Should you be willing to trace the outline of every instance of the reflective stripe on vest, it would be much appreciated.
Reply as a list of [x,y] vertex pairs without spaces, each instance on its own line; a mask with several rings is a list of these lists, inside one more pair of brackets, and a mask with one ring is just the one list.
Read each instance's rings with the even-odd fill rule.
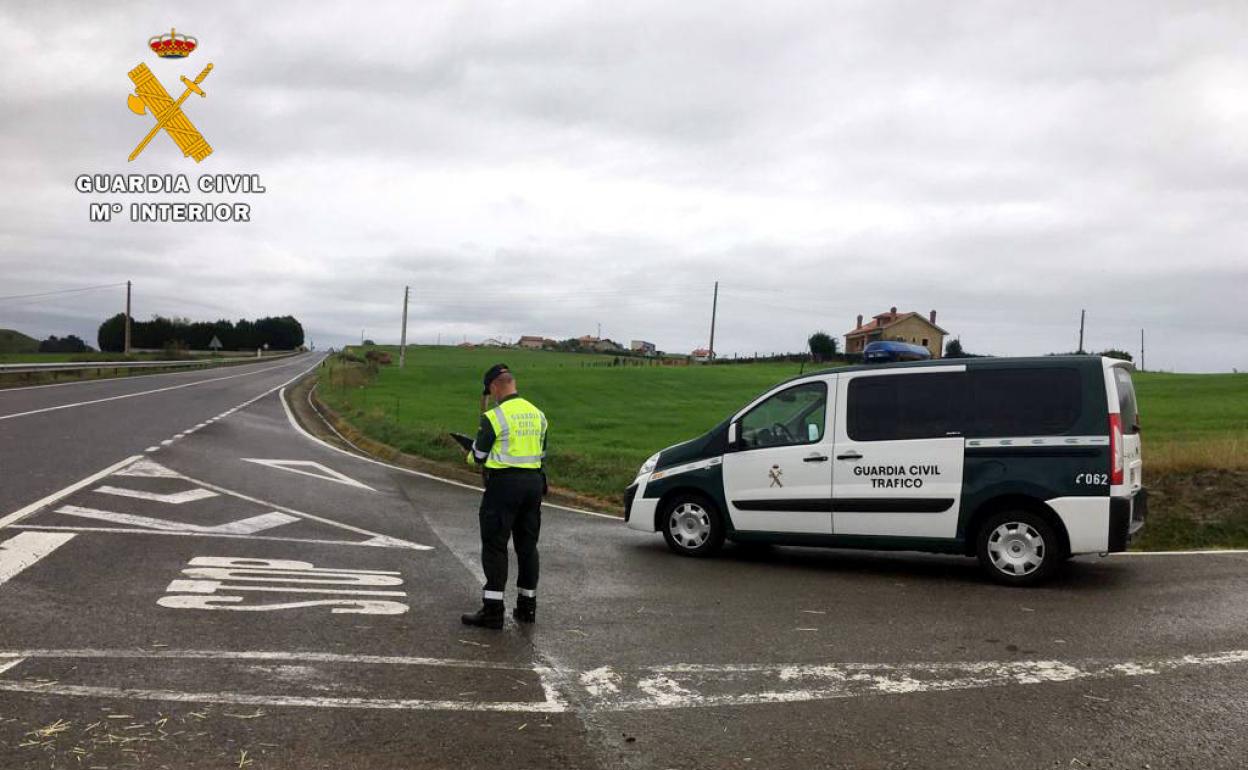
[[486,468],[541,468],[544,455],[543,446],[548,424],[545,415],[528,401],[521,398],[513,398],[501,403],[485,414],[495,432],[495,440],[485,463]]

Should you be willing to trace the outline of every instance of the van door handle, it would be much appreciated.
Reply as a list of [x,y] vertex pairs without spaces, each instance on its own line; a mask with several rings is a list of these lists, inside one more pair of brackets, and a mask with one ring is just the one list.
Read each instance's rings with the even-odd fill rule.
[[837,455],[837,460],[857,460],[862,458],[861,454],[854,450],[850,450],[850,451]]
[[828,455],[812,454],[804,458],[803,457],[803,462],[812,463],[817,463],[829,461]]

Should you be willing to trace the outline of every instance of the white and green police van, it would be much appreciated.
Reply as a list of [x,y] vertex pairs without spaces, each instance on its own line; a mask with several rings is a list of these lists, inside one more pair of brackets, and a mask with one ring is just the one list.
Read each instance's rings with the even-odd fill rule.
[[1051,575],[1069,555],[1123,551],[1146,517],[1146,493],[1142,486],[1139,421],[1129,362],[1092,356],[940,360],[842,368],[806,374],[776,386],[700,437],[668,448],[647,459],[625,496],[625,519],[632,529],[662,533],[673,552],[699,557],[716,553],[725,542],[923,551],[977,556],[989,575],[1008,584],[1034,584]]

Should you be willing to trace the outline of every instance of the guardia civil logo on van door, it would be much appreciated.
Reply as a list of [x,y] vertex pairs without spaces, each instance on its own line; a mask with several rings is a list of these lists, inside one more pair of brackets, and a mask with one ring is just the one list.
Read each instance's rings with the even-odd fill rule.
[[[145,48],[154,58],[151,65],[141,61],[128,71],[131,88],[126,100],[132,125],[139,125],[133,115],[147,117],[145,133],[139,135],[128,156],[128,162],[147,161],[146,173],[112,173],[78,174],[74,188],[84,195],[153,196],[147,199],[93,200],[88,206],[89,222],[113,222],[127,217],[131,222],[244,223],[252,221],[252,203],[218,199],[191,201],[171,200],[167,197],[198,193],[216,196],[261,194],[267,192],[257,173],[217,173],[200,175],[193,185],[184,173],[170,173],[170,169],[152,169],[150,163],[167,163],[176,157],[171,150],[199,164],[214,154],[214,148],[187,110],[208,96],[203,85],[215,67],[211,61],[197,70],[179,66],[202,47],[199,39],[170,27],[169,32],[147,37]],[[176,99],[166,87],[180,83],[181,90]]]

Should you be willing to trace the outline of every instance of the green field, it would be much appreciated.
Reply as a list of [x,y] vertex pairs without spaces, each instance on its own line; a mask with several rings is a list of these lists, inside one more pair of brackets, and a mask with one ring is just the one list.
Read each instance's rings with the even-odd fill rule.
[[[462,462],[460,451],[445,435],[447,431],[476,432],[481,372],[501,360],[515,370],[521,392],[546,411],[551,424],[549,469],[554,484],[615,502],[644,459],[658,449],[702,433],[771,385],[799,373],[798,364],[770,364],[658,367],[611,366],[612,357],[533,351],[410,347],[406,369],[383,365],[374,381],[362,376],[362,368],[334,365],[322,370],[320,396],[370,437],[401,450],[435,460]],[[1147,474],[1186,469],[1248,469],[1248,375],[1135,374],[1142,416]]]
[[376,380],[363,388],[355,374],[339,366],[323,370],[318,395],[369,436],[400,450],[432,459],[462,462],[463,455],[445,433],[452,431],[475,434],[480,412],[481,375],[491,364],[502,361],[514,369],[521,392],[546,411],[550,424],[548,469],[554,484],[610,500],[617,500],[645,458],[665,446],[694,437],[730,414],[747,398],[800,371],[798,365],[611,367],[612,357],[523,350],[469,350],[447,347],[409,348],[406,369],[383,365]]

